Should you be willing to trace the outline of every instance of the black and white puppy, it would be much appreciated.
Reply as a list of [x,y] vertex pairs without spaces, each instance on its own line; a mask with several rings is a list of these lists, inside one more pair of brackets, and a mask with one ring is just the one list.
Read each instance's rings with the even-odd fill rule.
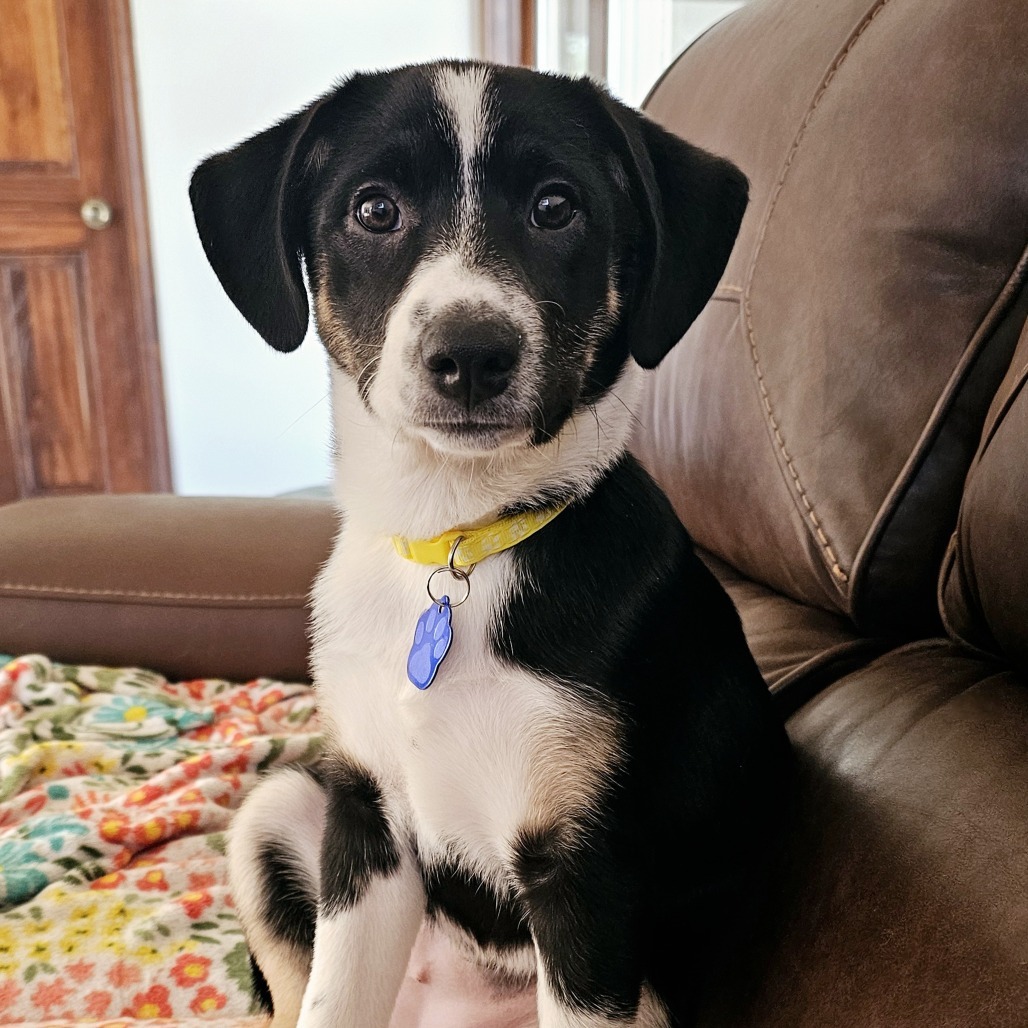
[[[231,881],[251,952],[270,989],[275,1025],[386,1027],[416,933],[426,914],[464,940],[483,962],[507,974],[537,977],[540,1028],[683,1026],[692,1022],[703,954],[720,911],[759,862],[776,820],[788,757],[785,738],[730,601],[696,556],[667,499],[626,451],[641,374],[664,357],[707,302],[725,266],[748,198],[745,178],[733,165],[677,139],[589,82],[476,63],[445,62],[355,76],[304,110],[197,168],[190,194],[205,251],[231,300],[270,345],[285,352],[298,347],[309,325],[305,262],[318,330],[330,358],[341,532],[315,587],[313,674],[332,742],[319,770],[274,772],[257,786],[235,819],[230,842]],[[471,590],[452,616],[453,641],[430,689],[414,689],[405,668],[432,568],[400,558],[390,538],[424,539],[566,504],[555,520],[514,546],[480,561],[469,582],[454,579],[445,591]]]

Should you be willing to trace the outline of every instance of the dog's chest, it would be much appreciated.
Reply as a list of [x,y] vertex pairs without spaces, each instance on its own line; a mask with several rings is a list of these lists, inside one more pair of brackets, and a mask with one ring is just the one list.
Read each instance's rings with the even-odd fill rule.
[[[514,564],[508,554],[496,554],[475,568],[468,601],[452,610],[453,641],[432,685],[422,692],[407,679],[406,664],[419,615],[430,605],[425,583],[432,568],[403,562],[387,541],[360,540],[343,534],[315,589],[315,642],[313,660],[321,707],[341,748],[376,775],[398,815],[410,820],[423,854],[459,855],[489,874],[506,863],[518,831],[566,824],[592,803],[617,758],[615,719],[576,692],[498,657],[492,639],[513,582]],[[454,598],[463,594],[460,583],[452,582]]]

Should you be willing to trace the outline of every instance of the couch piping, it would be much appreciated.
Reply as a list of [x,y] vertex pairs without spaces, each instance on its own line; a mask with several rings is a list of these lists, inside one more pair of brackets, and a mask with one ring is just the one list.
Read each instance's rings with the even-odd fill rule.
[[[1018,371],[1009,389],[993,419],[984,432],[981,445],[972,465],[972,470],[980,463],[1009,412],[1017,400],[1019,395],[1028,385],[1028,363],[1025,363]],[[1028,339],[1028,321],[1026,321],[1018,340],[1018,344],[1023,339]]]
[[309,598],[304,594],[222,594],[157,591],[135,591],[115,589],[97,589],[57,586],[49,586],[18,583],[0,583],[0,592],[37,593],[49,594],[53,598],[74,597],[81,596],[123,599],[153,599],[230,602],[264,602],[305,601]]
[[860,38],[890,0],[877,0],[875,6],[865,16],[842,51],[831,64],[805,115],[782,168],[758,237],[751,261],[749,275],[742,303],[747,336],[763,407],[781,456],[829,569],[838,584],[845,584],[850,580],[810,500],[786,445],[771,404],[758,351],[752,315],[751,294],[753,277],[769,226],[793,162],[805,135],[813,115],[840,69]]
[[[964,521],[964,500],[972,488],[976,471],[1021,392],[1028,387],[1028,363],[1024,363],[1018,370],[993,418],[986,424],[978,450],[967,474],[956,526],[950,538],[937,582],[936,600],[943,626],[948,635],[978,653],[994,658],[1002,649],[994,642],[994,650],[990,651],[972,641],[968,633],[961,631],[955,618],[951,616],[949,597],[951,588],[958,594],[953,602],[962,603],[990,637],[989,618],[985,615],[972,561],[970,569],[963,559],[967,548],[961,541]],[[1020,343],[1028,339],[1028,321],[1026,321],[1015,345],[1015,357]]]
[[[1022,293],[1028,271],[1028,248],[1022,253],[1001,290],[980,319],[946,385],[904,465],[884,499],[854,559],[853,595],[860,595],[870,575],[873,554],[894,520],[932,450],[953,419],[953,411],[957,408],[961,391],[986,353],[986,346],[1002,329],[1004,321],[1015,313],[1027,294]],[[994,428],[994,424],[982,429],[982,438],[965,476],[965,488]],[[1015,351],[1023,330],[1011,341]],[[956,517],[958,526],[963,503],[962,496]],[[854,610],[852,614],[859,620],[859,613]]]

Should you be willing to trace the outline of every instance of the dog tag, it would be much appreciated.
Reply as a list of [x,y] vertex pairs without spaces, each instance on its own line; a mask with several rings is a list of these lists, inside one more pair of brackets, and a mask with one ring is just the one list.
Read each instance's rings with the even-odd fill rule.
[[407,673],[410,680],[418,689],[425,690],[431,685],[439,667],[446,655],[452,641],[451,608],[448,596],[443,596],[438,603],[433,603],[418,619],[413,643],[407,660]]

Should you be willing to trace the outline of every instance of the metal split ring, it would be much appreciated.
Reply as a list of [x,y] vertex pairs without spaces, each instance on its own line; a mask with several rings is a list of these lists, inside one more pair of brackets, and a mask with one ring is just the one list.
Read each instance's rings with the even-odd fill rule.
[[455,601],[448,599],[448,603],[451,608],[459,606],[467,600],[471,592],[470,576],[476,565],[472,564],[465,569],[460,568],[455,565],[455,558],[457,550],[464,537],[460,536],[455,541],[450,551],[446,566],[436,568],[429,576],[426,587],[430,598],[436,605],[441,605],[444,597],[437,597],[432,590],[432,582],[436,575],[446,572],[465,585],[466,591],[460,599]]

